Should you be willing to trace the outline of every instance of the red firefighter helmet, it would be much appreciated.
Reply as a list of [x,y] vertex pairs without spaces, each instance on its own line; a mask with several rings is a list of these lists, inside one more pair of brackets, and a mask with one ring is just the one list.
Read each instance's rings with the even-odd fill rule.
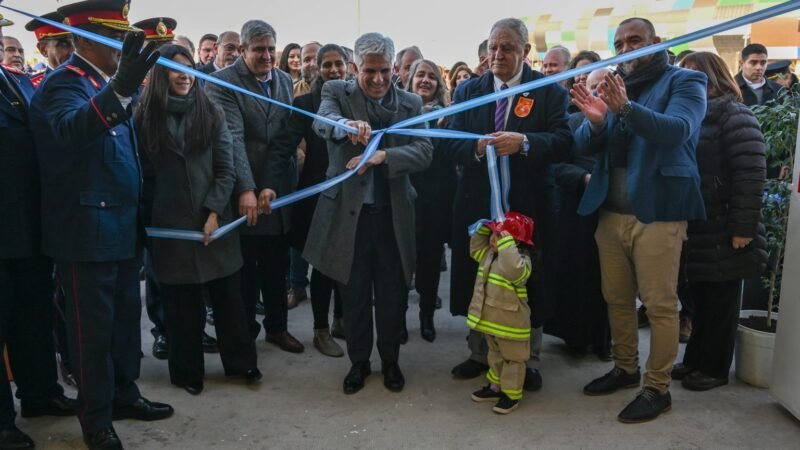
[[489,228],[496,233],[504,231],[508,232],[516,241],[524,243],[533,247],[532,237],[535,225],[533,219],[529,217],[516,212],[509,212],[505,214],[505,220],[501,222],[494,221],[489,224]]

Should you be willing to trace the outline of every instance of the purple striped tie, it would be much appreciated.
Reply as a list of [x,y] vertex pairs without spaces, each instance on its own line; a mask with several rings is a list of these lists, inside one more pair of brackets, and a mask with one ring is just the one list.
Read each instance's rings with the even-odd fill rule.
[[[495,131],[504,131],[505,127],[506,120],[506,112],[508,105],[508,97],[504,97],[496,102],[495,123]],[[509,87],[504,83],[500,89],[504,90]]]

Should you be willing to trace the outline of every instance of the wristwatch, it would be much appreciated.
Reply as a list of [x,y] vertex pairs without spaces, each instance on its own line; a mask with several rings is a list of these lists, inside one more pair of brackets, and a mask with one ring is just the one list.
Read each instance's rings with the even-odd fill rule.
[[621,119],[625,119],[631,112],[633,107],[632,102],[629,100],[623,104],[620,108],[618,114]]
[[527,156],[529,152],[530,148],[530,143],[527,136],[523,134],[523,140],[522,144],[521,153],[523,156]]

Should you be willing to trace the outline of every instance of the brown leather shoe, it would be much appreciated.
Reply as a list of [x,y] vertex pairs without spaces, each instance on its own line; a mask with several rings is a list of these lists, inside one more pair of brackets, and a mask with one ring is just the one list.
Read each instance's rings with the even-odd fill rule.
[[288,309],[292,309],[296,307],[301,301],[306,300],[308,296],[305,288],[289,288],[287,295],[287,303]]
[[272,334],[267,334],[265,340],[276,345],[285,351],[293,353],[302,353],[304,350],[304,346],[299,341],[286,331]]

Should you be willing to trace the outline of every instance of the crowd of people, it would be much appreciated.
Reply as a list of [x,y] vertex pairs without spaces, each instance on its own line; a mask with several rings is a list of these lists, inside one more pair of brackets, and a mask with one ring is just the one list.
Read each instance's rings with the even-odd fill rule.
[[[486,373],[487,384],[471,394],[472,401],[494,403],[494,412],[507,415],[518,407],[524,392],[542,389],[542,333],[561,337],[573,354],[593,353],[614,367],[584,387],[585,395],[606,395],[627,387],[639,390],[617,418],[626,424],[649,421],[671,408],[670,385],[674,379],[690,390],[708,390],[728,383],[738,314],[740,281],[763,272],[768,254],[760,210],[767,169],[764,138],[749,106],[767,103],[794,88],[787,63],[768,64],[767,48],[751,43],[741,51],[741,71],[734,77],[719,55],[689,51],[674,57],[665,50],[414,126],[419,130],[443,128],[486,136],[478,140],[389,134],[366,162],[361,160],[374,131],[421,115],[601,60],[597,53],[554,46],[545,54],[541,72],[531,68],[529,30],[520,19],[497,20],[478,49],[478,64],[458,62],[445,71],[415,46],[396,51],[392,39],[379,33],[364,33],[350,48],[334,43],[288,44],[278,56],[277,31],[263,20],[249,20],[238,30],[202,36],[196,49],[188,37],[176,35],[177,20],[158,17],[129,24],[129,0],[87,0],[70,3],[43,17],[123,42],[121,52],[35,19],[24,27],[35,34],[48,67],[42,73],[26,74],[20,41],[5,35],[0,82],[0,132],[3,144],[0,180],[7,217],[0,225],[1,346],[6,346],[23,417],[77,415],[89,449],[122,449],[113,419],[162,420],[174,414],[171,405],[147,400],[136,385],[142,355],[140,277],[145,277],[147,313],[154,329],[153,356],[168,360],[169,382],[195,396],[204,390],[204,353],[219,353],[225,375],[252,383],[261,381],[255,343],[263,327],[265,340],[290,353],[306,351],[287,328],[288,310],[310,297],[315,347],[322,355],[351,359],[342,387],[345,394],[358,393],[371,373],[370,357],[376,341],[385,388],[398,393],[405,385],[399,354],[408,337],[406,318],[410,288],[418,291],[420,337],[435,342],[435,311],[447,303],[453,315],[466,317],[467,357],[451,370],[454,378],[471,379]],[[13,396],[4,365],[0,373],[0,448],[33,448],[33,440],[16,426]],[[661,42],[651,21],[630,18],[617,25],[612,45],[619,55]],[[507,210],[493,216],[487,146],[508,163]],[[356,169],[358,173],[300,202],[272,211],[273,200]],[[202,230],[205,241],[146,238],[144,227]],[[155,63],[159,56],[242,89],[237,91]],[[646,322],[650,325],[650,352],[641,372],[637,328]],[[215,230],[244,215],[247,225],[212,241]],[[77,386],[78,399],[67,398],[57,380],[59,364],[66,381]],[[247,95],[257,94],[317,115],[316,119]],[[451,276],[447,301],[438,296],[441,273],[449,267]],[[679,340],[689,340],[683,361],[676,362]],[[215,326],[215,338],[205,333],[205,323]],[[0,16],[0,29],[13,24]]]

